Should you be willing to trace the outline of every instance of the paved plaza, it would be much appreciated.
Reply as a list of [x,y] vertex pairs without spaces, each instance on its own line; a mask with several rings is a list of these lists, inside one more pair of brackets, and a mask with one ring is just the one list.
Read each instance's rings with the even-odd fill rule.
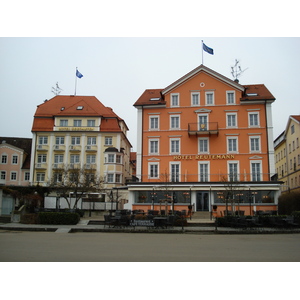
[[300,233],[280,234],[234,234],[218,235],[193,233],[183,234],[177,233],[169,234],[161,233],[157,234],[145,233],[92,232],[82,232],[72,233],[12,231],[0,230],[0,262],[7,262],[251,262],[300,262]]

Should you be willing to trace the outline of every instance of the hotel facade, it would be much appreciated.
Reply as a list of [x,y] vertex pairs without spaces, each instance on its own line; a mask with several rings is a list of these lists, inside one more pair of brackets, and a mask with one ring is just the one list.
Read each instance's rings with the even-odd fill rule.
[[240,210],[249,215],[259,210],[277,210],[278,198],[280,191],[280,182],[270,180],[275,173],[272,118],[271,105],[276,99],[263,84],[242,85],[202,65],[201,65],[163,89],[147,89],[134,104],[138,114],[137,157],[136,175],[140,182],[129,184],[129,199],[128,208],[148,210],[148,209],[189,210],[207,212],[207,216],[212,213],[217,217],[224,213],[225,207],[229,210]]
[[47,186],[54,182],[58,182],[62,181],[61,171],[67,169],[71,172],[76,169],[83,169],[89,173],[90,179],[97,177],[103,179],[103,187],[106,189],[125,185],[125,182],[131,178],[130,161],[130,150],[132,146],[127,138],[127,133],[128,129],[125,121],[115,114],[111,108],[104,106],[95,96],[68,96],[58,95],[38,106],[35,112],[32,129],[32,146],[30,176],[31,184]]

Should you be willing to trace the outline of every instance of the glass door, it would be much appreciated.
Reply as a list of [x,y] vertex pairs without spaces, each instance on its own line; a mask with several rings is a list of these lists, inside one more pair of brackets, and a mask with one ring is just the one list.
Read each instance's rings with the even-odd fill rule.
[[209,211],[209,196],[208,192],[198,192],[197,195],[197,205],[196,210],[199,211]]

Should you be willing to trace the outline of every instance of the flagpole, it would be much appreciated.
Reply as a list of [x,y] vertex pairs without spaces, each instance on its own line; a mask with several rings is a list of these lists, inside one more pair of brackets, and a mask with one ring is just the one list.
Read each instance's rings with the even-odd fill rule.
[[77,74],[76,76],[77,72],[77,68],[76,66],[75,79],[75,91],[74,96],[76,96],[77,80]]
[[202,66],[203,64],[203,40],[201,40],[202,42]]

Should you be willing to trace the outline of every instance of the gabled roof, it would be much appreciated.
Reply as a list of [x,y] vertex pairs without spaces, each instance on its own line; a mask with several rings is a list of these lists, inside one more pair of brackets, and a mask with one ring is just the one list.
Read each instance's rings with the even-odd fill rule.
[[239,90],[243,91],[244,87],[237,82],[230,79],[208,68],[202,64],[196,68],[177,80],[165,88],[162,92],[163,95],[169,92],[175,88],[180,85],[197,75],[201,72],[203,72],[209,75],[234,87]]

